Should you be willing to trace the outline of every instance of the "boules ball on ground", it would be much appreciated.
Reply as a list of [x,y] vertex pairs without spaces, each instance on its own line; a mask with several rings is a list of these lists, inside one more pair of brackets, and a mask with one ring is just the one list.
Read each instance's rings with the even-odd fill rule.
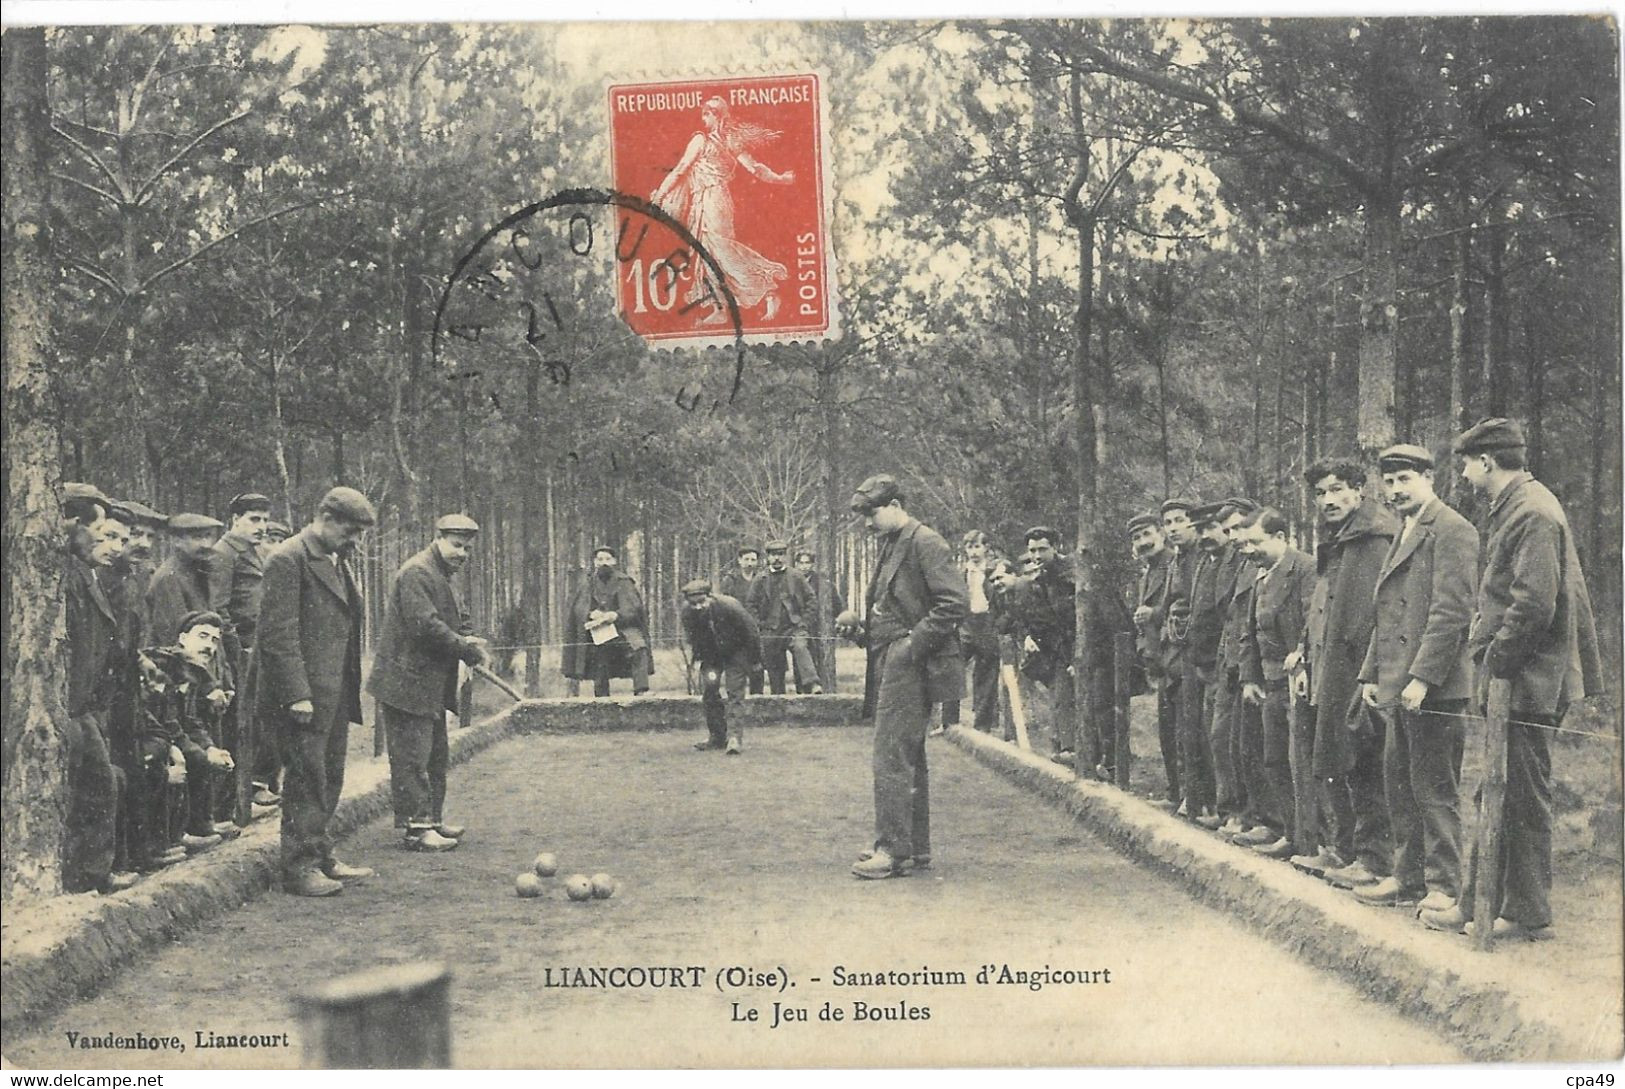
[[589,899],[593,896],[593,888],[592,883],[585,875],[575,874],[567,878],[565,882],[565,889],[570,901],[583,901]]
[[521,873],[517,878],[515,884],[516,894],[521,898],[533,898],[538,897],[542,894],[543,886],[539,877],[533,873]]
[[556,874],[558,866],[557,860],[554,854],[550,852],[542,852],[537,855],[533,863],[534,873],[539,877],[551,877]]
[[592,895],[598,899],[606,899],[612,896],[616,890],[616,883],[613,877],[606,873],[601,872],[593,875],[591,879],[591,887]]

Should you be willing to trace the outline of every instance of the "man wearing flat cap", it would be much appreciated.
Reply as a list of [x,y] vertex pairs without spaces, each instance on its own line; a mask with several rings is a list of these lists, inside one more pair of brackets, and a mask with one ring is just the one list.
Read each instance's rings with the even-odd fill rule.
[[454,850],[464,829],[445,823],[443,811],[449,755],[446,712],[456,710],[458,663],[481,667],[489,662],[484,640],[474,637],[471,618],[453,580],[466,565],[479,528],[473,518],[453,513],[436,521],[436,539],[401,565],[391,585],[381,634],[367,689],[378,701],[387,736],[396,826],[405,829],[404,847],[418,851]]
[[[729,756],[742,752],[742,709],[752,669],[760,662],[761,644],[756,621],[744,605],[731,596],[714,592],[708,579],[696,579],[684,584],[683,631],[702,681],[702,698],[708,737],[694,746],[701,750],[724,749]],[[726,705],[720,691],[725,683],[727,690]],[[730,727],[727,704],[734,710]]]
[[[171,554],[154,572],[146,590],[146,608],[149,626],[148,642],[153,645],[173,645],[178,637],[180,619],[191,612],[213,611],[214,585],[214,545],[224,524],[206,515],[183,511],[168,518],[166,532],[172,544]],[[228,680],[229,665],[223,654],[217,669]]]
[[1241,697],[1240,674],[1249,620],[1248,604],[1257,573],[1255,565],[1243,554],[1239,540],[1240,531],[1259,507],[1250,499],[1238,496],[1225,499],[1218,514],[1225,542],[1216,571],[1214,592],[1220,627],[1213,678],[1207,700],[1211,705],[1209,733],[1214,762],[1216,814],[1198,820],[1205,827],[1233,834],[1246,830],[1241,817],[1248,812],[1247,781],[1243,763],[1243,725],[1251,712]]
[[1473,609],[1479,538],[1473,524],[1434,495],[1434,458],[1424,447],[1402,443],[1383,450],[1377,458],[1386,500],[1404,522],[1378,574],[1375,622],[1359,677],[1364,703],[1388,724],[1384,755],[1384,783],[1394,841],[1393,873],[1375,884],[1358,887],[1354,895],[1372,904],[1420,901],[1421,910],[1444,911],[1457,901],[1461,834],[1458,794],[1465,735],[1463,716],[1470,691],[1471,669],[1466,639]]
[[751,585],[746,605],[756,617],[762,641],[762,658],[770,693],[785,694],[788,653],[797,693],[823,692],[809,646],[809,637],[816,624],[816,602],[811,586],[801,573],[788,567],[788,543],[783,540],[772,540],[765,543],[766,569]]
[[[229,634],[222,648],[238,684],[239,698],[248,699],[246,680],[253,648],[263,582],[263,557],[261,548],[270,519],[271,500],[263,494],[250,492],[236,495],[228,505],[229,526],[213,547],[211,597],[214,610],[227,622]],[[251,769],[245,769],[252,784],[252,801],[262,806],[276,804],[281,799],[273,791],[281,770],[273,745],[256,736],[245,738],[241,733],[253,734],[253,723],[240,721],[251,708],[232,708],[226,719],[226,735],[234,752],[251,759]]]
[[930,864],[929,793],[925,746],[930,706],[963,698],[964,673],[957,632],[968,609],[968,591],[943,537],[908,514],[896,479],[883,473],[866,479],[852,496],[851,509],[863,516],[867,530],[879,541],[879,555],[866,598],[867,616],[862,626],[844,625],[843,635],[862,639],[875,655],[872,660],[878,677],[873,757],[876,822],[875,848],[861,855],[852,872],[862,879],[886,879]]
[[[1157,693],[1159,740],[1165,767],[1166,787],[1162,801],[1180,796],[1179,769],[1177,750],[1176,719],[1168,699],[1163,626],[1172,552],[1167,546],[1160,513],[1143,512],[1130,518],[1127,527],[1133,552],[1142,567],[1134,599],[1133,621],[1136,633],[1136,650],[1146,677]],[[1170,809],[1177,803],[1166,803]]]
[[1476,668],[1472,701],[1483,709],[1491,680],[1504,679],[1510,684],[1510,720],[1507,739],[1507,771],[1497,883],[1491,904],[1475,904],[1478,859],[1475,845],[1462,878],[1458,904],[1445,912],[1424,912],[1422,921],[1432,928],[1454,930],[1475,919],[1474,925],[1491,925],[1495,934],[1539,940],[1551,935],[1550,891],[1552,868],[1551,763],[1548,728],[1557,725],[1573,702],[1602,689],[1602,675],[1592,611],[1569,520],[1556,497],[1527,470],[1524,435],[1518,423],[1501,417],[1481,421],[1457,438],[1454,451],[1462,458],[1464,480],[1489,499],[1484,554],[1487,559],[1478,583],[1475,612],[1467,637],[1467,650]]
[[376,516],[370,501],[356,489],[336,486],[322,498],[312,523],[268,554],[256,637],[258,644],[257,713],[278,735],[284,768],[281,829],[281,879],[284,892],[304,896],[329,896],[342,892],[342,881],[371,877],[373,870],[344,864],[335,857],[329,825],[342,791],[349,724],[360,724],[362,599],[345,561]]
[[1224,525],[1225,502],[1202,503],[1191,511],[1191,520],[1199,538],[1190,585],[1186,656],[1184,665],[1179,723],[1186,751],[1194,754],[1191,765],[1206,768],[1206,775],[1187,775],[1185,785],[1188,816],[1207,827],[1216,828],[1220,825],[1216,809],[1217,795],[1208,709],[1217,682],[1217,662],[1225,612],[1233,583],[1225,584],[1228,539]]

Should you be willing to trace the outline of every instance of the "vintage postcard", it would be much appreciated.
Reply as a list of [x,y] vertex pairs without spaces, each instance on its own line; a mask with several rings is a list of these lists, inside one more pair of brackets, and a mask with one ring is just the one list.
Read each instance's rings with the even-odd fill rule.
[[1612,1079],[1625,1046],[1621,854],[1621,337],[1618,24],[1590,16],[1340,17],[282,23],[7,25],[4,32],[6,518],[4,1061],[15,1070],[1026,1068],[1405,1066],[1427,1081],[1459,1063],[1550,1063]]

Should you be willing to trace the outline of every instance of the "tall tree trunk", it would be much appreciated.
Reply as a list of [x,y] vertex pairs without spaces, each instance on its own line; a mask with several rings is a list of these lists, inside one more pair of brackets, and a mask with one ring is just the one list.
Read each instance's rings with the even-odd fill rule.
[[1523,352],[1526,362],[1527,398],[1526,440],[1529,471],[1538,478],[1543,477],[1545,394],[1544,378],[1547,361],[1537,345],[1535,328],[1530,309],[1525,306],[1523,317]]
[[1509,301],[1506,295],[1503,268],[1507,234],[1505,226],[1499,224],[1486,230],[1484,239],[1486,255],[1483,326],[1484,324],[1482,367],[1480,384],[1484,397],[1479,413],[1488,416],[1505,416],[1508,408],[1508,384],[1505,372],[1506,338]]
[[1355,439],[1361,451],[1370,454],[1392,443],[1395,435],[1395,385],[1397,376],[1398,292],[1398,270],[1400,239],[1400,202],[1394,194],[1369,198],[1366,209],[1363,284],[1360,312],[1360,338],[1357,395],[1358,415]]
[[1323,454],[1337,456],[1351,453],[1356,441],[1356,414],[1343,410],[1333,411],[1331,406],[1347,406],[1357,403],[1360,391],[1359,354],[1346,350],[1337,321],[1341,294],[1341,284],[1333,283],[1333,318],[1331,330],[1333,353],[1330,360],[1329,385],[1323,399]]
[[[824,513],[819,530],[819,569],[833,590],[839,588],[836,548],[836,528],[841,520],[837,430],[840,424],[837,400],[837,363],[825,354],[818,372],[819,425],[820,460],[823,470],[823,499]],[[837,691],[836,644],[833,638],[835,617],[832,598],[826,594],[820,604],[820,633],[825,636],[816,649],[830,683],[827,692]],[[833,349],[825,348],[824,353],[830,353]]]
[[1268,320],[1264,308],[1264,254],[1262,244],[1258,248],[1255,276],[1254,320],[1252,333],[1254,352],[1252,364],[1252,415],[1247,462],[1244,468],[1244,481],[1249,495],[1262,498],[1263,492],[1260,476],[1262,461],[1261,435],[1263,426],[1264,358],[1267,341]]
[[4,547],[7,568],[4,584],[4,739],[3,784],[0,788],[0,895],[7,899],[55,894],[61,890],[61,856],[67,800],[65,734],[65,622],[58,543],[63,535],[56,493],[61,481],[58,408],[50,371],[53,361],[48,286],[55,281],[49,238],[48,63],[44,29],[14,27],[3,34],[3,111],[0,115],[0,175],[6,197],[0,209],[4,366]]
[[[1455,235],[1452,258],[1452,292],[1449,313],[1451,376],[1449,411],[1447,429],[1452,437],[1472,425],[1471,398],[1472,370],[1468,345],[1469,280],[1472,244],[1472,234],[1463,221],[1462,229]],[[1471,211],[1464,206],[1462,218],[1465,222]]]

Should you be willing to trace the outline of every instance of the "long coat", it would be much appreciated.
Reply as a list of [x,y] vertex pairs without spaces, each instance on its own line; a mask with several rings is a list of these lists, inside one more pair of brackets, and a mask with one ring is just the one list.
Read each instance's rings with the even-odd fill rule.
[[1257,574],[1256,567],[1243,556],[1236,545],[1230,544],[1227,548],[1216,575],[1215,592],[1222,607],[1222,626],[1216,668],[1225,672],[1235,671],[1239,677],[1249,620],[1248,608],[1237,600],[1252,583]]
[[254,645],[264,577],[263,559],[258,548],[246,538],[228,531],[215,543],[211,567],[211,605],[231,625],[232,639],[226,650],[234,662],[241,661],[241,651]]
[[712,596],[709,608],[701,610],[685,607],[682,614],[683,630],[697,663],[707,668],[720,669],[733,668],[747,670],[754,668],[761,661],[761,647],[758,627],[755,619],[739,601],[728,595],[719,593]]
[[968,589],[944,539],[935,531],[910,517],[884,552],[884,560],[871,581],[866,597],[870,615],[881,601],[910,627],[910,647],[914,660],[926,663],[926,698],[931,703],[956,701],[964,697],[964,667],[957,632],[960,623],[968,611]]
[[[197,565],[187,565],[178,553],[169,556],[153,573],[146,591],[146,609],[149,645],[172,645],[178,640],[180,621],[190,612],[215,609],[212,584],[215,579],[212,553],[206,553]],[[222,645],[225,646],[231,618],[222,615]]]
[[1377,684],[1379,702],[1392,705],[1412,678],[1427,682],[1432,700],[1457,700],[1469,697],[1471,674],[1466,635],[1472,614],[1479,543],[1478,533],[1469,520],[1436,498],[1417,516],[1409,535],[1397,535],[1382,567],[1375,590],[1375,622],[1359,677],[1361,684]]
[[1375,587],[1381,568],[1399,528],[1393,513],[1368,498],[1319,544],[1316,556],[1318,575],[1306,628],[1306,646],[1310,669],[1311,703],[1316,707],[1316,775],[1335,776],[1348,772],[1356,753],[1348,726],[1351,713],[1363,713],[1363,705],[1357,704],[1359,675],[1375,621]]
[[413,715],[435,717],[456,708],[457,665],[461,661],[475,664],[480,660],[477,648],[465,638],[473,633],[472,622],[450,579],[452,574],[431,544],[404,562],[392,582],[381,634],[366,689],[382,703]]
[[[644,605],[634,578],[616,570],[607,588],[596,587],[596,575],[589,575],[572,600],[565,630],[566,639],[561,656],[561,672],[566,678],[588,679],[588,652],[594,645],[585,629],[593,604],[596,590],[605,608],[617,612],[616,628],[630,654],[647,654]],[[630,676],[629,670],[623,670],[611,676]]]
[[1315,579],[1314,561],[1305,553],[1289,547],[1277,565],[1254,584],[1249,635],[1243,646],[1243,661],[1240,678],[1245,682],[1262,685],[1267,681],[1279,681],[1285,677],[1283,661],[1297,646],[1302,634]]
[[266,721],[283,722],[287,706],[308,699],[314,706],[313,727],[326,728],[346,722],[362,723],[360,645],[363,600],[347,569],[330,561],[314,544],[314,531],[308,527],[275,547],[266,558],[264,588],[258,626],[258,705],[261,713],[276,716]]
[[96,578],[94,569],[79,557],[69,555],[65,561],[64,582],[68,649],[67,710],[70,717],[108,708],[113,678],[112,670],[120,630],[114,609]]
[[1545,486],[1526,473],[1509,484],[1493,502],[1488,515],[1484,565],[1477,596],[1477,607],[1468,638],[1469,652],[1475,659],[1483,655],[1480,698],[1491,675],[1511,678],[1511,711],[1552,716],[1567,704],[1602,689],[1602,675],[1591,604],[1574,543],[1574,536],[1560,503]]
[[1174,552],[1170,549],[1165,549],[1149,561],[1142,571],[1134,607],[1145,606],[1151,610],[1150,618],[1136,627],[1136,647],[1148,677],[1161,687],[1166,681],[1164,630],[1170,586],[1170,569],[1174,561]]

